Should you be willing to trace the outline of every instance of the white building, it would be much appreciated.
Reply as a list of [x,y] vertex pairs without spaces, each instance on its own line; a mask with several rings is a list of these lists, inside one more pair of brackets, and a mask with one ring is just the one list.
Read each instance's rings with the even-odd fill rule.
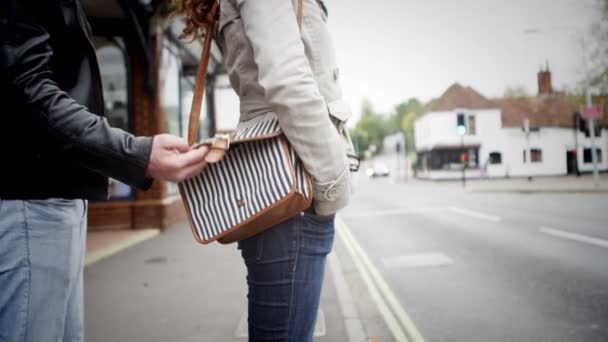
[[[514,177],[564,175],[572,173],[592,171],[590,132],[580,125],[574,114],[580,109],[567,95],[553,91],[551,85],[551,73],[547,70],[538,73],[539,95],[535,97],[488,100],[472,88],[454,84],[432,105],[431,110],[415,122],[415,139],[417,155],[417,177],[432,179],[456,179],[462,176],[462,151],[466,152],[466,178],[491,177]],[[608,171],[608,131],[601,119],[597,124],[595,143],[599,170]],[[457,131],[457,118],[459,114],[464,115],[467,131],[461,138]],[[529,123],[529,134],[523,129],[526,119]]]

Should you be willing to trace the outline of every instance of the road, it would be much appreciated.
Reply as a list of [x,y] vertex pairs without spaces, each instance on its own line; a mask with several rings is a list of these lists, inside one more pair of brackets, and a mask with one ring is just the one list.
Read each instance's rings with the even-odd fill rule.
[[380,271],[426,341],[521,341],[608,341],[608,194],[529,194],[507,193],[468,193],[452,183],[413,182],[393,184],[389,179],[369,179],[360,176],[357,192],[351,206],[343,212],[342,217],[355,237]]

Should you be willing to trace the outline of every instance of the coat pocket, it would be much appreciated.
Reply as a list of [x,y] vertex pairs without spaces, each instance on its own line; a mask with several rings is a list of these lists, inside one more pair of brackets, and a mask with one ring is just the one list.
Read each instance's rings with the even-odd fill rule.
[[351,170],[357,170],[359,165],[359,160],[357,156],[349,133],[346,124],[352,115],[351,107],[342,100],[336,100],[328,103],[328,110],[332,120],[342,138],[345,152],[346,153]]
[[343,131],[342,130],[348,120],[352,115],[351,107],[342,100],[336,100],[328,103],[327,105],[329,113],[331,116],[339,131]]

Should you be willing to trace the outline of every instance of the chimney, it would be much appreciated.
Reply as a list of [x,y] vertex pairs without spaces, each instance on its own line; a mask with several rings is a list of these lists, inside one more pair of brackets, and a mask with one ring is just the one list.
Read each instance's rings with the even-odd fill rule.
[[551,72],[550,72],[548,63],[547,61],[546,70],[543,71],[541,66],[541,69],[538,73],[538,94],[539,96],[544,95],[549,95],[553,93],[551,77]]

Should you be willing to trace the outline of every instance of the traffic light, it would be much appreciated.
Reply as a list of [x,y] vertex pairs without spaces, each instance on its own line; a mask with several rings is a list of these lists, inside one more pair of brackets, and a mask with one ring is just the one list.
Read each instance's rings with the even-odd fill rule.
[[465,114],[463,113],[458,113],[457,116],[457,131],[459,135],[463,135],[466,133]]
[[466,152],[462,152],[461,155],[461,162],[463,165],[467,163],[468,158],[468,154]]

